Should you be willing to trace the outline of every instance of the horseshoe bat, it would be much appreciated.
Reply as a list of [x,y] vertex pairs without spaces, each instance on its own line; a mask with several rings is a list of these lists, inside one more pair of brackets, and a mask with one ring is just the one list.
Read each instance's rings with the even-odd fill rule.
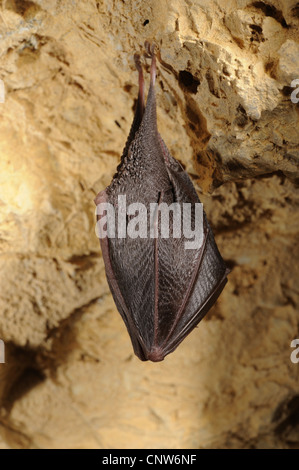
[[[206,216],[203,210],[200,225],[196,224],[196,206],[201,204],[191,180],[179,162],[171,156],[157,128],[156,104],[154,87],[156,76],[156,60],[153,46],[145,42],[147,56],[151,56],[150,85],[146,105],[144,99],[144,79],[139,55],[135,54],[134,58],[139,77],[139,91],[136,110],[132,124],[117,171],[108,187],[99,193],[95,199],[97,207],[97,224],[100,224],[99,235],[107,280],[118,310],[121,315],[129,333],[135,354],[143,361],[162,361],[166,355],[174,351],[187,335],[193,330],[214,304],[226,284],[228,270],[219,252]],[[176,208],[189,206],[190,226],[201,231],[201,243],[193,248],[186,248],[186,242],[190,239],[184,233],[177,237],[172,226],[168,237],[162,235],[162,207],[170,207],[173,203],[177,204]],[[144,220],[142,228],[152,229],[151,236],[138,236],[137,227],[142,221],[138,217],[138,223],[133,219],[137,208],[143,207]],[[115,210],[119,209],[118,220],[122,220],[124,226],[118,227],[117,235],[108,236],[116,224],[106,215],[111,207]],[[129,236],[124,234],[133,222],[137,235]],[[175,221],[175,211],[169,211],[169,225]],[[126,207],[121,209],[120,196],[126,197]],[[154,203],[155,211],[149,211]],[[129,204],[134,210],[127,210]],[[181,219],[181,226],[184,221],[185,215]],[[107,210],[98,210],[99,206]]]

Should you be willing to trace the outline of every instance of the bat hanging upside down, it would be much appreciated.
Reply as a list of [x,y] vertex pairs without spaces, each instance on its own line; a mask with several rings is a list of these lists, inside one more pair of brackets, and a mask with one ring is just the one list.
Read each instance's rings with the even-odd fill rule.
[[[107,279],[115,302],[130,335],[135,354],[142,360],[161,361],[178,346],[181,342],[196,326],[217,300],[227,281],[228,270],[219,252],[205,214],[192,182],[178,161],[171,156],[157,128],[155,95],[156,61],[153,47],[146,42],[147,54],[151,56],[150,86],[146,106],[144,100],[144,82],[140,58],[136,53],[134,57],[139,76],[139,92],[137,106],[130,132],[117,171],[110,185],[98,194],[95,200],[97,207],[97,222]],[[190,242],[190,232],[198,243]],[[117,211],[117,225],[113,217]],[[133,218],[138,211],[138,217]]]

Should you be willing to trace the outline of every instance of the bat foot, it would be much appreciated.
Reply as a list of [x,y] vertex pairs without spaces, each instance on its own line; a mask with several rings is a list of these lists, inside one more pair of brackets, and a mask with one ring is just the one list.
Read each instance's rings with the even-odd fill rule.
[[145,106],[144,101],[144,81],[140,57],[141,56],[137,53],[134,54],[134,59],[135,65],[139,75],[139,97],[138,95],[139,107],[140,115],[143,116]]
[[137,53],[135,53],[134,56],[134,60],[136,68],[139,73],[142,73],[142,69],[141,64],[140,55]]
[[144,44],[145,49],[148,56],[152,58],[155,54],[155,43],[150,43],[150,42],[146,40]]
[[145,43],[144,44],[147,56],[151,58],[152,59],[151,64],[151,69],[150,73],[151,77],[151,82],[153,86],[155,84],[156,74],[156,60],[155,49],[155,45],[153,42],[152,45],[149,41],[145,41]]

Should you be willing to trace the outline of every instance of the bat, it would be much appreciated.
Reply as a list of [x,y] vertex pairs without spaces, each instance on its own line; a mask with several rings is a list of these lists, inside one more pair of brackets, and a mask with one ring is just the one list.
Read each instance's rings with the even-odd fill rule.
[[[229,272],[219,252],[205,213],[196,210],[202,206],[192,182],[180,163],[171,156],[157,128],[156,101],[155,95],[156,61],[154,46],[145,42],[147,57],[151,56],[150,84],[146,105],[144,98],[144,78],[139,54],[135,54],[134,58],[139,77],[139,90],[136,111],[117,171],[108,187],[99,193],[95,199],[98,229],[107,280],[117,308],[127,328],[135,354],[143,361],[149,360],[155,362],[161,361],[178,346],[189,333],[193,330],[214,304],[225,286]],[[191,240],[191,234],[200,241],[187,249],[185,244]],[[182,232],[185,221],[190,230]]]

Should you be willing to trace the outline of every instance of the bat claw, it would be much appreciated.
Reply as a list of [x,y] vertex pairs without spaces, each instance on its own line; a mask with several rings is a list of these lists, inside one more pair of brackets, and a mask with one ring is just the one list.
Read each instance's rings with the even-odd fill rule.
[[145,49],[148,57],[149,57],[153,58],[155,54],[155,50],[156,46],[155,43],[150,43],[150,42],[146,40],[144,44]]

